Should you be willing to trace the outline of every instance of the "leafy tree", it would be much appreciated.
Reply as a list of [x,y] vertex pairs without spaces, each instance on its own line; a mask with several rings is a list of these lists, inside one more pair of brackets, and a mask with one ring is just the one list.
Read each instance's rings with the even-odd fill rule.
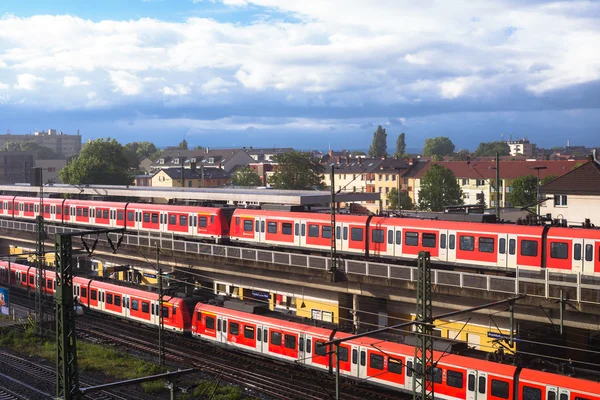
[[178,149],[183,150],[188,150],[188,144],[186,140],[184,139],[179,143],[178,148]]
[[400,191],[400,196],[398,196],[398,192],[396,188],[392,188],[387,195],[387,199],[389,200],[390,204],[390,208],[395,210],[399,209],[406,210],[412,210],[414,207],[412,200],[406,191]]
[[369,157],[378,158],[382,157],[387,155],[387,134],[385,129],[380,124],[377,129],[374,133],[372,145],[370,146],[368,154],[369,154]]
[[26,141],[22,142],[12,141],[9,140],[5,142],[5,148],[9,150],[17,151],[21,151],[34,152],[37,159],[42,159],[46,160],[53,159],[64,159],[65,157],[63,154],[56,152],[52,149],[44,146],[42,146],[35,142],[31,141]]
[[398,137],[396,143],[396,149],[395,156],[400,157],[404,156],[406,148],[405,133],[401,133]]
[[124,151],[129,163],[130,167],[137,168],[140,162],[146,157],[150,159],[154,160],[160,156],[160,152],[153,143],[145,141],[143,142],[132,142],[128,143],[123,146]]
[[435,156],[433,155],[444,156],[449,155],[453,153],[455,149],[455,146],[449,138],[442,136],[439,137],[426,139],[424,146],[423,155],[426,156]]
[[467,160],[470,155],[470,154],[469,150],[465,149],[462,149],[457,152],[454,153],[452,157],[454,161],[467,161]]
[[322,174],[324,171],[324,167],[316,161],[311,158],[310,153],[293,151],[273,156],[274,162],[278,164],[278,170],[270,177],[269,182],[275,189],[309,190],[317,188],[321,189],[325,188],[322,182]]
[[122,145],[114,139],[106,138],[108,139],[98,139],[90,141],[84,145],[79,155],[67,164],[60,172],[60,178],[62,182],[70,184],[99,184],[122,185],[128,185],[132,183],[132,176],[130,175],[129,162]]
[[544,185],[558,178],[558,176],[556,175],[549,175],[540,180],[540,185]]
[[514,180],[511,185],[511,191],[507,195],[507,200],[514,206],[519,206],[521,207],[526,206],[535,202],[537,197],[537,178],[533,175],[523,175]]
[[363,151],[352,151],[351,154],[352,157],[362,156],[366,156],[366,153]]
[[421,182],[421,187],[419,191],[419,209],[423,210],[438,211],[442,211],[444,206],[459,205],[463,203],[462,196],[462,191],[453,172],[449,169],[437,164],[433,164],[423,175]]
[[202,145],[198,145],[194,147],[193,150],[204,150],[204,147],[200,146]]
[[478,147],[474,153],[475,157],[494,156],[499,152],[499,156],[506,156],[510,155],[510,149],[509,145],[505,142],[501,141],[497,141],[493,142],[481,142]]
[[248,167],[239,170],[234,173],[232,177],[231,182],[234,186],[261,186],[262,184],[260,177],[255,171]]

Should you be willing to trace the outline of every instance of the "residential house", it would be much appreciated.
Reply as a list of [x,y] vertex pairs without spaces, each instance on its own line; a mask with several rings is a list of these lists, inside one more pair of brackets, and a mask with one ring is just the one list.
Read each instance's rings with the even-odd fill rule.
[[183,179],[182,176],[182,167],[177,168],[167,168],[161,169],[152,176],[151,183],[151,187],[188,187],[192,188],[207,187],[221,187],[229,184],[229,176],[226,171],[218,168],[207,168],[201,169],[183,168]]
[[140,171],[149,172],[152,170],[153,161],[146,157],[142,160],[140,162],[138,168]]
[[541,187],[540,192],[542,198],[549,199],[540,205],[540,215],[551,214],[552,218],[559,219],[566,219],[568,225],[577,225],[579,226],[589,219],[591,224],[600,226],[600,192],[600,164],[593,159]]
[[148,187],[152,186],[152,181],[153,175],[149,174],[141,174],[139,175],[135,175],[134,178],[134,185],[137,186],[144,187]]
[[536,160],[514,161],[504,161],[500,160],[500,186],[501,190],[498,197],[495,189],[496,183],[496,161],[474,161],[469,164],[465,161],[431,162],[427,163],[420,168],[413,169],[407,174],[413,179],[411,187],[413,201],[418,203],[418,195],[421,179],[425,172],[434,164],[439,164],[453,171],[463,192],[463,199],[465,204],[476,204],[481,200],[489,207],[495,207],[497,196],[501,207],[512,207],[506,200],[505,194],[510,192],[511,183],[517,178],[524,175],[531,175],[538,176],[536,167],[542,167],[546,169],[539,169],[540,180],[548,176],[561,176],[572,170],[575,165],[575,161],[540,161]]
[[293,148],[253,148],[251,147],[244,150],[255,162],[267,162],[274,161],[274,156],[295,151]]
[[185,168],[191,168],[195,165],[198,168],[204,167],[207,168],[218,168],[230,173],[237,167],[243,167],[247,166],[254,161],[243,149],[212,149],[208,148],[200,150],[181,150],[174,148],[169,148],[163,151],[159,159],[152,164],[152,169],[159,169],[177,167],[183,163]]

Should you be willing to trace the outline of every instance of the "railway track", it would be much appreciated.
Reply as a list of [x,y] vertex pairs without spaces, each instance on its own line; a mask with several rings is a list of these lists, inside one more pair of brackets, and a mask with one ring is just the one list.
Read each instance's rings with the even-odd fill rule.
[[[210,375],[218,375],[227,381],[250,389],[273,399],[287,400],[292,399],[312,400],[333,399],[335,395],[335,382],[333,377],[318,371],[299,366],[295,366],[275,360],[262,358],[214,345],[214,344],[165,331],[165,360],[180,367],[195,366]],[[157,338],[156,328],[150,328],[101,316],[89,312],[77,321],[78,335],[105,343],[113,343],[120,347],[158,357]],[[405,394],[359,384],[342,378],[340,387],[343,399],[353,400],[402,399]]]

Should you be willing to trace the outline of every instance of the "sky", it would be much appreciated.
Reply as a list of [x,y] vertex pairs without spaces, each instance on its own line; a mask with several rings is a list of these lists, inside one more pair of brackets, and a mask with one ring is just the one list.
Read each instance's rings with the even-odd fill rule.
[[474,150],[480,142],[525,137],[542,147],[600,144],[600,1],[474,0],[413,1],[395,0],[52,0],[0,0],[0,132],[19,134],[52,128],[72,135],[79,131],[85,140],[107,136],[123,142],[150,140],[159,146],[177,145],[184,137],[191,146],[228,147],[236,146],[289,147],[300,149],[367,149],[379,124],[388,132],[388,151],[393,152],[397,135],[405,131],[408,148],[421,148],[426,138],[448,135],[458,147]]

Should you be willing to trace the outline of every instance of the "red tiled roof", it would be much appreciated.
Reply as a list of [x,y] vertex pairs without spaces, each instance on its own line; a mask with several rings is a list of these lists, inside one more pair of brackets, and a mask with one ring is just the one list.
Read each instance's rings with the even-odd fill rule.
[[[537,172],[533,167],[545,166],[547,169],[540,170],[540,180],[549,175],[561,176],[573,170],[576,164],[574,161],[504,161],[500,160],[500,175],[501,179],[514,179],[524,175],[532,175],[537,176]],[[429,169],[432,164],[439,164],[453,171],[457,179],[461,179],[495,179],[496,174],[495,167],[495,161],[472,161],[469,166],[466,161],[449,161],[447,162],[430,162],[415,175],[416,178],[421,178],[425,172]]]
[[544,193],[577,194],[583,194],[600,195],[600,165],[595,162],[591,161],[548,183],[540,188],[540,191]]

